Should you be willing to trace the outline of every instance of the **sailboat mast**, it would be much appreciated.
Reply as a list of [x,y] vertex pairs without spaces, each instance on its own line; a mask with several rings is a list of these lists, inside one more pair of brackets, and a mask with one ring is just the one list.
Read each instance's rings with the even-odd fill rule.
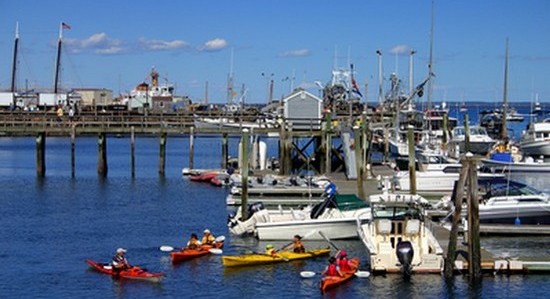
[[508,42],[508,38],[506,38],[505,64],[504,71],[504,77],[503,98],[503,106],[502,119],[501,138],[502,140],[506,140],[508,136],[507,127],[507,93],[508,70],[509,51]]
[[[19,26],[17,21],[16,26],[15,37],[14,44],[13,61],[11,77],[11,86],[10,91],[13,93],[17,92],[16,91],[16,80],[17,60],[18,51],[19,35]],[[15,104],[15,96],[14,98],[14,106]]]
[[234,54],[234,50],[235,49],[231,48],[230,65],[230,71],[228,75],[227,97],[227,101],[228,105],[234,104],[233,103],[234,88],[233,85],[233,66]]
[[58,94],[58,87],[60,71],[60,65],[61,53],[62,43],[63,23],[61,23],[60,26],[59,32],[59,36],[57,50],[56,63],[55,70],[54,89],[54,94]]
[[433,78],[432,76],[433,72],[433,52],[434,30],[434,0],[432,0],[431,17],[430,41],[429,63],[428,67],[429,69],[429,73],[430,79],[428,82],[427,110],[431,110],[432,106]]

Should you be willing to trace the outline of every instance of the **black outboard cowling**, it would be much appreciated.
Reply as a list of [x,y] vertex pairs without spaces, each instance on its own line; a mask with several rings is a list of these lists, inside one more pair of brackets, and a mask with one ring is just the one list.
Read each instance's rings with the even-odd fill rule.
[[414,255],[414,250],[411,242],[409,241],[399,241],[396,247],[396,254],[404,272],[407,276],[411,274],[412,266],[412,262]]

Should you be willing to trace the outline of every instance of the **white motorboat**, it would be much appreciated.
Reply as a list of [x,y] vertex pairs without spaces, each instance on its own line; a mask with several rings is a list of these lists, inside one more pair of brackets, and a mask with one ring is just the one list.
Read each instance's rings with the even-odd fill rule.
[[443,251],[440,245],[424,221],[424,217],[421,206],[428,204],[427,200],[417,195],[383,194],[370,196],[372,221],[365,223],[359,218],[356,223],[358,236],[366,247],[370,256],[371,272],[384,272],[393,273],[402,272],[406,274],[417,273],[441,273],[443,269]]
[[480,183],[481,190],[484,194],[479,205],[479,217],[480,223],[505,224],[534,224],[539,225],[546,224],[550,224],[550,195],[547,194],[521,183],[504,179],[496,179],[494,180],[484,181]]
[[520,146],[524,154],[524,155],[535,156],[550,156],[550,119],[546,119],[541,122],[536,122],[528,124],[527,130],[524,131],[520,140]]
[[[454,183],[459,179],[459,172],[451,172],[447,173],[443,171],[430,171],[428,172],[416,172],[416,189],[418,193],[426,195],[442,195],[451,193],[454,187]],[[402,192],[410,192],[410,180],[409,173],[405,171],[402,171],[394,175],[394,184],[396,184],[396,189]],[[492,173],[478,173],[478,177],[485,179],[504,177],[504,174]]]
[[[239,235],[253,234],[261,240],[291,240],[293,235],[298,234],[303,235],[308,234],[313,230],[323,231],[324,235],[331,239],[348,239],[357,237],[356,233],[355,224],[356,219],[359,214],[364,214],[363,218],[368,220],[369,214],[364,212],[370,211],[367,203],[353,195],[338,195],[334,196],[328,196],[323,202],[311,207],[298,210],[266,210],[261,203],[252,208],[254,211],[248,219],[244,220],[240,218],[240,209],[236,215],[230,215],[228,221],[229,231],[234,234]],[[316,234],[311,237],[321,240],[321,236]]]
[[491,158],[487,159],[487,158],[481,160],[484,167],[488,169],[493,172],[499,172],[504,173],[508,172],[527,173],[546,173],[550,172],[550,163],[546,162],[542,159],[535,160],[534,158],[528,156],[519,161],[515,161],[512,157],[512,153],[499,153],[495,155],[491,155]]
[[[496,140],[495,140],[489,136],[485,128],[480,126],[469,126],[469,152],[475,154],[484,155],[488,153],[496,143]],[[466,153],[466,134],[465,127],[460,126],[454,128],[452,132],[452,137],[449,143],[449,155],[455,158],[459,158],[460,153]]]

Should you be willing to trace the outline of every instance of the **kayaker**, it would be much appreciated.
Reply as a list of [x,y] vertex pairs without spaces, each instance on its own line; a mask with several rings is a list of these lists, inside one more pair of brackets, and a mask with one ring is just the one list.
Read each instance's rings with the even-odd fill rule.
[[345,250],[341,250],[339,254],[338,253],[337,264],[338,266],[340,271],[343,272],[348,272],[352,271],[352,268],[353,266],[347,256],[347,252]]
[[284,250],[288,250],[292,249],[294,253],[305,253],[305,247],[303,243],[301,241],[302,237],[299,235],[295,235],[293,238],[293,243],[283,249]]
[[203,232],[203,236],[201,242],[202,244],[213,245],[214,245],[215,241],[215,238],[211,233],[209,229],[205,229]]
[[275,256],[277,253],[272,244],[268,244],[267,246],[266,244],[266,249],[265,253],[266,255]]
[[197,234],[193,233],[192,233],[188,242],[187,243],[186,248],[189,249],[196,249],[200,248],[201,244],[201,243],[198,239],[198,238]]
[[330,257],[329,260],[329,264],[322,273],[323,275],[328,276],[338,276],[342,277],[343,275],[339,269],[338,268],[335,257]]
[[131,268],[131,267],[126,258],[125,257],[126,249],[122,248],[118,248],[115,255],[113,256],[112,261],[112,271],[115,276],[119,275],[121,271]]

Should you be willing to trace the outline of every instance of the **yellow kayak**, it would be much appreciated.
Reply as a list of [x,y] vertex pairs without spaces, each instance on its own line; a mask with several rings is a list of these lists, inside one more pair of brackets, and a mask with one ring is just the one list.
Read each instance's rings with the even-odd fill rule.
[[230,267],[247,266],[254,265],[258,265],[290,261],[302,259],[306,259],[330,254],[330,249],[313,249],[315,250],[310,250],[303,253],[296,253],[288,251],[280,252],[273,256],[265,254],[251,254],[236,256],[223,256],[222,258],[224,266]]

